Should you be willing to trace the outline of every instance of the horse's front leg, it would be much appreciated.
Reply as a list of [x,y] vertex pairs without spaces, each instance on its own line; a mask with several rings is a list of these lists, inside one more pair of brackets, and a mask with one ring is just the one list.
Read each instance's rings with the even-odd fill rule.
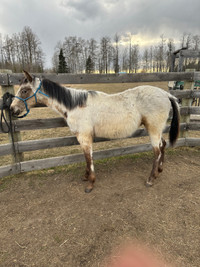
[[86,168],[85,177],[81,180],[88,181],[89,181],[89,183],[85,190],[86,193],[88,193],[92,191],[94,184],[95,180],[95,176],[93,160],[92,151],[92,136],[90,135],[83,134],[79,134],[78,133],[77,138],[83,150],[85,156],[86,162]]

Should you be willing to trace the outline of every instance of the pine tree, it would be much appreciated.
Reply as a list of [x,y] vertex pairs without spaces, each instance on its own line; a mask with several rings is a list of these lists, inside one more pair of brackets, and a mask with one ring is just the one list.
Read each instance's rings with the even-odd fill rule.
[[90,54],[86,61],[86,73],[90,74],[91,73],[94,71],[94,64],[92,60]]
[[67,62],[66,64],[65,58],[63,54],[63,50],[61,47],[60,51],[59,58],[58,73],[69,73],[69,68],[67,66]]

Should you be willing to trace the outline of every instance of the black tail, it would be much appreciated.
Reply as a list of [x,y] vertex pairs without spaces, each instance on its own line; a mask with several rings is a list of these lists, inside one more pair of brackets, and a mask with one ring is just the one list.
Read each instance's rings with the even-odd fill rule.
[[169,97],[169,99],[171,103],[173,111],[173,117],[171,123],[171,125],[169,133],[169,137],[170,145],[174,145],[178,137],[179,133],[179,128],[180,118],[179,109],[177,105],[178,105],[175,99]]

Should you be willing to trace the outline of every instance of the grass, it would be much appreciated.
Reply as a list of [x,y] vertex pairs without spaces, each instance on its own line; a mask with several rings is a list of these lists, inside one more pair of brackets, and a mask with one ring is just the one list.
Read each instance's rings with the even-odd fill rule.
[[[10,182],[23,176],[23,179],[27,180],[28,178],[29,182],[29,186],[33,188],[35,187],[35,183],[38,182],[42,185],[51,175],[55,175],[71,173],[75,176],[80,176],[80,173],[84,174],[85,162],[80,162],[82,163],[76,163],[68,165],[55,167],[46,169],[40,170],[31,171],[26,173],[8,176],[0,179],[0,192],[4,191],[10,183]],[[136,163],[138,159],[147,159],[151,161],[152,161],[153,156],[153,152],[151,151],[147,151],[149,152],[144,152],[133,154],[114,157],[96,160],[95,161],[95,168],[98,169],[106,168],[113,165],[118,162],[119,164],[122,160],[122,162],[127,159],[132,161],[132,163]],[[195,147],[191,148],[187,147],[180,147],[178,148],[168,148],[166,151],[166,156],[170,156],[179,155],[181,150],[182,151],[191,152],[191,150],[193,154],[198,154],[198,156],[200,152],[200,148]]]

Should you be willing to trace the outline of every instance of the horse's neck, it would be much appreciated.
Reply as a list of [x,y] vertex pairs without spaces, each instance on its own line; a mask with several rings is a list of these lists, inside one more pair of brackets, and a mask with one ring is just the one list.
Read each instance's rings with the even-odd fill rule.
[[51,98],[52,99],[49,99],[47,104],[45,105],[47,106],[58,113],[65,118],[67,118],[67,115],[69,111],[65,106],[59,103],[55,100]]
[[70,111],[78,107],[83,106],[85,105],[87,100],[88,94],[88,92],[83,90],[78,90],[70,88],[62,87],[57,86],[56,88],[52,88],[56,91],[51,90],[47,90],[43,91],[50,97],[45,96],[41,97],[41,100],[44,104],[60,113],[61,115],[65,116],[65,113]]

